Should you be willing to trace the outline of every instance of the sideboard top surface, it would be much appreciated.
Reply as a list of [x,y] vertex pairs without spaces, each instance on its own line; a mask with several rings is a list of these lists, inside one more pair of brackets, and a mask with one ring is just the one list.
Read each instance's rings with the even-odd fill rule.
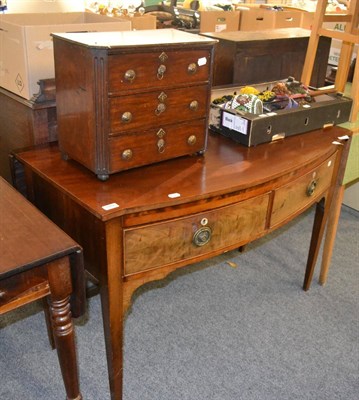
[[[44,145],[15,154],[17,159],[31,168],[40,176],[49,181],[102,220],[108,220],[129,213],[169,207],[250,189],[290,173],[295,170],[319,160],[323,161],[335,153],[338,145],[332,143],[339,137],[350,134],[349,130],[338,127],[332,127],[290,137],[283,140],[248,148],[221,136],[210,134],[208,148],[204,155],[186,156],[118,173],[110,176],[109,181],[99,181],[94,173],[72,160],[67,161],[63,160],[56,144]],[[106,210],[106,205],[114,205]]]

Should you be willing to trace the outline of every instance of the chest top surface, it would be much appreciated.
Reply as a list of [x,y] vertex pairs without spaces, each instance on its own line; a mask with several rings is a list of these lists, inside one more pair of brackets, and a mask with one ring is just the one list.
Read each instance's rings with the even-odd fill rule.
[[215,40],[197,34],[193,34],[173,29],[163,29],[159,30],[124,31],[108,32],[86,32],[64,33],[52,33],[53,38],[58,38],[81,45],[86,47],[104,49],[131,48],[134,46],[156,46],[171,45],[192,46],[195,44],[209,45],[215,43]]
[[[284,140],[261,145],[251,148],[245,147],[219,135],[209,135],[208,149],[203,156],[187,156],[121,172],[113,175],[105,182],[99,181],[94,174],[74,161],[63,161],[57,145],[40,147],[15,155],[19,161],[73,199],[102,220],[107,220],[129,213],[169,207],[254,188],[313,163],[322,162],[338,150],[338,145],[332,143],[340,136],[351,134],[348,130],[338,127],[318,130],[306,134],[289,137]],[[103,206],[117,204],[114,208],[104,209]]]

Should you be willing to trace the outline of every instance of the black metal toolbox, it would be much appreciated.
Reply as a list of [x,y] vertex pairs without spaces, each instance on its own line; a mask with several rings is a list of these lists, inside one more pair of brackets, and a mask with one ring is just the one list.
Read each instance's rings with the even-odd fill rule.
[[[219,133],[249,147],[285,138],[285,137],[300,134],[325,127],[339,124],[348,121],[352,105],[352,99],[344,96],[339,93],[317,94],[313,102],[301,105],[295,108],[279,110],[257,114],[230,109],[224,109],[221,105],[213,104],[213,99],[233,93],[237,93],[240,89],[240,87],[227,86],[229,87],[214,88],[212,92],[212,102],[210,108],[210,113],[209,126],[212,131]],[[275,83],[271,82],[254,86],[260,90],[264,90]]]

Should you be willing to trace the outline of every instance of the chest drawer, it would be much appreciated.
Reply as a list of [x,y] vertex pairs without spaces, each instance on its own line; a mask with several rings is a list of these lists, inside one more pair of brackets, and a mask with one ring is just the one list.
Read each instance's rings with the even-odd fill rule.
[[205,117],[207,108],[208,87],[205,85],[188,88],[161,90],[135,95],[130,95],[113,98],[110,98],[110,133],[132,131],[141,128],[147,128],[150,126],[157,126],[160,124],[167,124],[179,121],[186,121]]
[[134,167],[177,157],[189,154],[193,154],[205,149],[206,145],[206,120],[202,119],[186,123],[167,125],[163,127],[159,126],[155,128],[144,131],[141,130],[135,133],[123,134],[109,139],[110,165],[110,170],[113,172]]
[[270,225],[273,227],[291,217],[319,199],[325,192],[329,188],[334,170],[335,154],[315,169],[301,177],[275,191],[273,206]]
[[208,81],[210,73],[210,50],[189,50],[181,51],[169,50],[144,53],[115,55],[109,56],[108,62],[109,74],[109,89],[110,93],[114,93],[125,90],[135,90],[151,88],[155,86],[160,88],[162,87],[178,85],[189,85]]
[[231,205],[186,217],[124,230],[124,244],[125,276],[143,271],[190,260],[199,256],[231,249],[257,237],[264,231],[269,195],[263,195]]

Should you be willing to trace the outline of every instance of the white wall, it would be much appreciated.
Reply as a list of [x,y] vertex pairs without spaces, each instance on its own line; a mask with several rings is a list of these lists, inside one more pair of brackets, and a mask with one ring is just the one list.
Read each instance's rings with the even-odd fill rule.
[[52,12],[65,12],[84,11],[85,7],[85,0],[7,0],[7,13],[29,13]]

